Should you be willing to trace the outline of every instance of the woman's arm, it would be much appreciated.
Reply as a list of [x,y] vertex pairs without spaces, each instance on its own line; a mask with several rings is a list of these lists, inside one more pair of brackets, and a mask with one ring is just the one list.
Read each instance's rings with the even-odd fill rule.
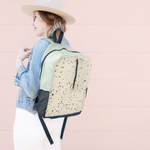
[[41,65],[41,60],[44,53],[47,47],[49,46],[50,42],[47,41],[43,39],[39,39],[35,44],[33,48],[33,52],[32,57],[30,61],[30,63],[29,70],[27,70],[25,66],[22,63],[22,66],[20,61],[18,65],[20,67],[17,69],[17,73],[15,77],[14,83],[17,87],[18,86],[24,90],[28,96],[32,99],[36,98],[38,96],[38,92],[40,87],[40,80],[39,80]]
[[23,64],[22,60],[21,60],[17,58],[16,63],[17,70],[21,65],[23,65]]

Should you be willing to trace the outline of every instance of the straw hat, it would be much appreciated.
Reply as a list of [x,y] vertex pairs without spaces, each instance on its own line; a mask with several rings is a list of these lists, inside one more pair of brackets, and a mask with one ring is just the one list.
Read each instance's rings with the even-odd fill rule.
[[67,25],[75,23],[75,18],[69,14],[65,12],[65,7],[64,3],[60,0],[37,0],[35,4],[36,5],[23,5],[21,8],[22,11],[29,16],[33,17],[33,12],[36,11],[45,11],[53,13],[62,17],[67,23]]

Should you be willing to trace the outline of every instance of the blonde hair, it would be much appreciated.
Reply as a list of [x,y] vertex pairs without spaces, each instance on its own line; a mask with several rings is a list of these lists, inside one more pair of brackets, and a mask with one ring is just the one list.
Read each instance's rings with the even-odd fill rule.
[[[50,25],[50,26],[45,32],[45,37],[52,38],[53,36],[54,31],[58,28],[61,28],[64,33],[66,32],[66,25],[67,23],[62,17],[50,12],[42,11],[37,11],[42,19],[48,24],[46,25]],[[61,31],[57,31],[56,34],[57,39],[58,39],[60,32]]]

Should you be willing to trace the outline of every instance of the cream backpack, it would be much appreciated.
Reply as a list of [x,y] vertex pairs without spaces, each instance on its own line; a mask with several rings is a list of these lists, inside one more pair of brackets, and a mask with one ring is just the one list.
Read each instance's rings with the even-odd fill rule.
[[[41,60],[42,65],[40,72],[40,88],[34,105],[44,130],[50,143],[53,144],[53,140],[47,128],[43,118],[49,118],[53,119],[61,117],[64,117],[64,120],[61,132],[60,138],[62,139],[66,123],[68,117],[79,115],[82,111],[85,101],[87,93],[89,79],[90,79],[92,63],[91,58],[75,50],[68,46],[61,44],[62,39],[64,34],[61,28],[57,28],[54,33],[52,38],[43,38],[51,43],[45,51]],[[56,38],[56,31],[61,31],[58,40]]]

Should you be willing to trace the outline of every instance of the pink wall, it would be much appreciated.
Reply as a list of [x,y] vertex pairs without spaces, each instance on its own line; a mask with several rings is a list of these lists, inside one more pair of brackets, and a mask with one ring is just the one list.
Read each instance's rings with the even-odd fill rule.
[[[66,11],[71,13],[76,19],[76,23],[72,25],[67,26],[66,38],[69,40],[71,47],[91,57],[93,65],[88,90],[86,102],[82,113],[78,116],[69,118],[67,123],[66,130],[64,134],[64,138],[61,142],[62,150],[150,150],[150,43],[150,1],[136,0],[63,0],[66,5]],[[18,50],[24,47],[32,47],[39,38],[34,35],[34,31],[32,25],[32,18],[24,14],[20,9],[22,5],[30,4],[34,4],[36,0],[0,0],[0,67],[0,126],[0,149],[9,150],[13,150],[13,125],[15,114],[15,106],[19,88],[13,84],[16,73],[16,69],[15,62]],[[27,59],[23,64],[27,65]]]

